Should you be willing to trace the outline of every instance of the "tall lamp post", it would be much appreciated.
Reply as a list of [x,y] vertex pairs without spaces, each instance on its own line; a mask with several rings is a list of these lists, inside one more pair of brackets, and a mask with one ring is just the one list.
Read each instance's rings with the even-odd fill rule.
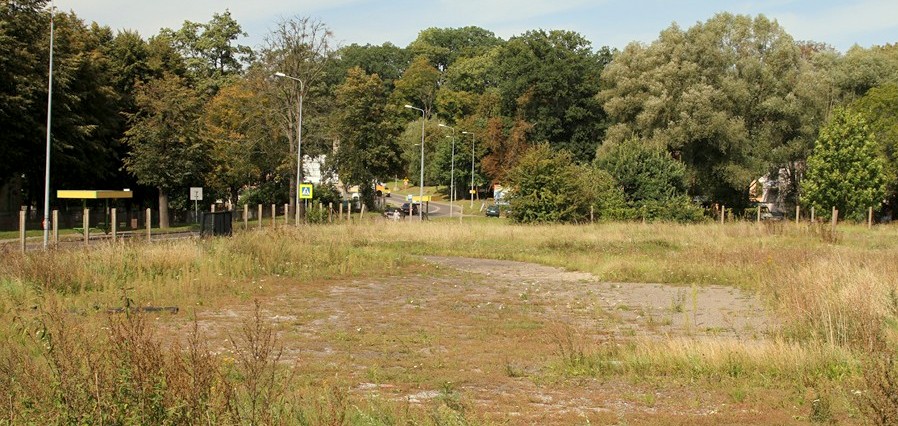
[[424,167],[424,148],[425,114],[425,110],[406,104],[404,107],[409,109],[413,109],[422,112],[422,122],[421,145],[421,154],[420,177],[420,186],[419,203],[421,204],[419,207],[419,217],[423,222],[423,201]]
[[49,63],[48,89],[47,110],[46,143],[45,185],[44,198],[43,227],[43,248],[47,250],[49,239],[49,228],[50,224],[49,220],[50,174],[51,138],[51,122],[52,100],[53,74],[54,29],[53,13],[54,8],[51,0],[50,9],[50,40]]
[[475,188],[474,185],[474,162],[475,158],[474,149],[475,137],[473,132],[462,131],[463,134],[470,134],[472,137],[472,148],[471,153],[472,151],[471,170],[471,193],[470,191],[471,199],[471,208],[473,208]]
[[273,74],[277,77],[290,79],[298,82],[300,86],[299,97],[299,104],[297,128],[297,161],[295,201],[296,205],[295,216],[295,222],[298,226],[300,222],[300,185],[302,181],[302,165],[301,148],[302,126],[302,112],[303,100],[304,84],[301,79],[287,75],[281,72],[277,72]]
[[455,195],[454,180],[454,168],[455,146],[455,128],[444,124],[439,124],[440,127],[448,128],[452,130],[452,147],[451,166],[450,189],[450,211],[449,216],[452,217],[453,211],[453,204]]

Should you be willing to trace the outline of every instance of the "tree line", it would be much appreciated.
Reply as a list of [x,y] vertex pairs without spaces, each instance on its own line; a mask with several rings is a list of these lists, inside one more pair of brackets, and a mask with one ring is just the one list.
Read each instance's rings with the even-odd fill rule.
[[[750,184],[762,175],[776,176],[787,202],[836,203],[849,210],[876,202],[890,212],[898,194],[898,46],[855,47],[842,54],[824,43],[794,40],[778,23],[765,17],[718,14],[685,30],[673,24],[650,43],[633,43],[622,50],[598,47],[574,31],[534,30],[504,40],[484,28],[425,28],[407,47],[386,44],[337,46],[327,24],[307,17],[281,18],[255,49],[237,43],[244,31],[226,10],[204,23],[189,22],[148,37],[80,20],[73,12],[53,14],[55,28],[51,174],[53,188],[136,188],[162,206],[187,207],[187,186],[205,186],[210,198],[279,204],[295,198],[300,95],[303,99],[301,152],[311,157],[326,156],[325,168],[348,186],[358,185],[364,199],[371,201],[375,182],[406,178],[418,183],[422,123],[421,109],[424,118],[425,184],[448,186],[453,157],[457,196],[467,196],[471,180],[481,189],[495,182],[511,187],[518,221],[579,221],[590,211],[609,218],[649,217],[687,219],[701,214],[695,203],[748,206]],[[42,205],[50,15],[46,0],[6,0],[0,6],[0,136],[0,186],[19,179],[26,205]],[[846,170],[823,170],[839,162],[850,165]],[[294,78],[275,78],[277,72]]]

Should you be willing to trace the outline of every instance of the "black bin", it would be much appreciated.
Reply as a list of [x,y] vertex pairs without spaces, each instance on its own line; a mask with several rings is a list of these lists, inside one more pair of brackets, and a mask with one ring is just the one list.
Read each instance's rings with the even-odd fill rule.
[[232,236],[232,227],[233,211],[222,211],[220,212],[203,212],[202,216],[200,232],[201,236]]

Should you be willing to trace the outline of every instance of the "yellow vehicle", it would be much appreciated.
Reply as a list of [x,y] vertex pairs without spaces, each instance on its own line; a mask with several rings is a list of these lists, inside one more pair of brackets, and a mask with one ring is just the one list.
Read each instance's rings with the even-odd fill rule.
[[391,192],[387,186],[381,183],[377,183],[375,186],[375,195],[378,197],[384,196],[385,197],[390,197],[391,193]]

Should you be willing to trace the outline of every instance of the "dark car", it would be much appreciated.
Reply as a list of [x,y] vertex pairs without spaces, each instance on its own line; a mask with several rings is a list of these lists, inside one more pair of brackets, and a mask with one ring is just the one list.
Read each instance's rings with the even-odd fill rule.
[[[419,213],[419,203],[411,203],[405,202],[407,203],[403,203],[400,209],[403,214],[407,216],[410,214],[412,215],[418,215]],[[409,212],[410,206],[411,208],[411,213]]]
[[489,217],[500,217],[501,211],[501,209],[499,205],[494,204],[489,206],[486,209],[486,216]]

